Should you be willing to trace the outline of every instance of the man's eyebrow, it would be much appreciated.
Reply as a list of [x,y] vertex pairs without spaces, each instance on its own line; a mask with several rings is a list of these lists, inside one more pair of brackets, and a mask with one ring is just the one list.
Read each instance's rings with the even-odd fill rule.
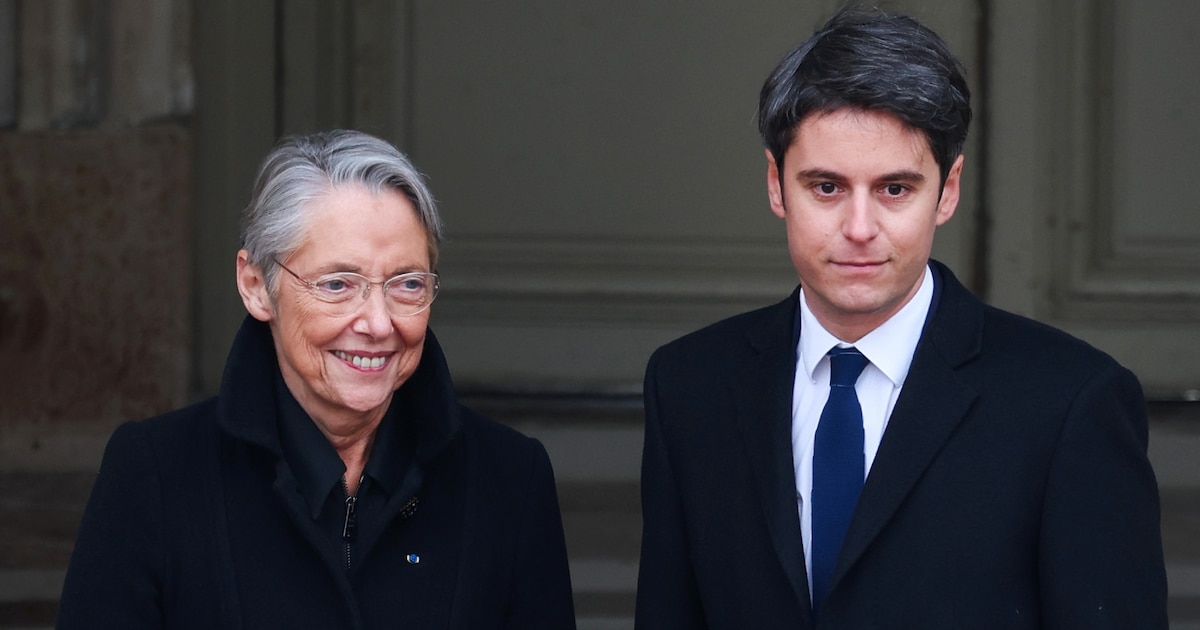
[[879,178],[879,181],[884,182],[919,183],[926,181],[926,176],[922,173],[916,171],[904,170],[899,171],[887,174]]
[[823,180],[844,181],[846,178],[842,175],[833,171],[817,168],[800,170],[796,175],[796,180]]
[[[800,170],[796,175],[796,180],[809,181],[817,180],[846,181],[846,177],[840,173],[820,168]],[[926,180],[926,176],[918,171],[906,170],[901,170],[885,174],[877,179],[878,182],[917,183],[921,183]]]

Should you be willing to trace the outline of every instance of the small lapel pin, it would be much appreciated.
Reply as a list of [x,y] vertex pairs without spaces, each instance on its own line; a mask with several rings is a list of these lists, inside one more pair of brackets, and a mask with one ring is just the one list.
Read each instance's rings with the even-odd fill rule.
[[411,553],[407,555],[407,562],[414,565],[418,564],[422,561],[419,555],[415,553]]
[[419,502],[419,497],[415,496],[409,499],[401,509],[400,514],[400,518],[405,519],[411,518],[417,510]]

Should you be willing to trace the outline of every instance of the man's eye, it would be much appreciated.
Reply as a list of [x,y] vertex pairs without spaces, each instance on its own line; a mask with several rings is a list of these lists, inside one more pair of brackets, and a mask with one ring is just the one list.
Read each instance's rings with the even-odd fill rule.
[[904,186],[900,184],[890,184],[885,187],[886,193],[890,196],[898,196],[903,194],[906,190]]
[[837,186],[832,183],[826,182],[824,183],[818,184],[817,188],[820,193],[824,195],[831,195],[837,193]]

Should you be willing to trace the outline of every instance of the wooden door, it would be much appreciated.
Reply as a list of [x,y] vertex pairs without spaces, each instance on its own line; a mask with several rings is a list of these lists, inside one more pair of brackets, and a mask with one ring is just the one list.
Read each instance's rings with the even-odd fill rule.
[[992,4],[990,143],[987,204],[989,297],[993,303],[1059,326],[1108,351],[1137,373],[1151,399],[1200,400],[1200,219],[1195,183],[1200,168],[1200,45],[1200,4],[1167,0],[1061,0],[1054,2],[1026,0]]

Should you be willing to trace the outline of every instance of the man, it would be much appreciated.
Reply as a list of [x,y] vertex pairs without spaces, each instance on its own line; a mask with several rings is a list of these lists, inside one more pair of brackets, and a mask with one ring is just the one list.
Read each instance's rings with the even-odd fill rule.
[[964,143],[972,111],[961,66],[938,36],[908,17],[846,9],[788,55],[768,79],[760,96],[759,125],[767,150],[767,188],[772,211],[783,220],[800,287],[784,302],[715,324],[660,348],[649,361],[645,383],[646,428],[642,483],[644,524],[636,619],[639,630],[814,628],[1166,628],[1166,594],[1156,482],[1146,455],[1147,425],[1141,389],[1135,377],[1105,354],[1057,330],[986,306],[968,292],[947,268],[929,258],[935,229],[952,218],[960,196]]

